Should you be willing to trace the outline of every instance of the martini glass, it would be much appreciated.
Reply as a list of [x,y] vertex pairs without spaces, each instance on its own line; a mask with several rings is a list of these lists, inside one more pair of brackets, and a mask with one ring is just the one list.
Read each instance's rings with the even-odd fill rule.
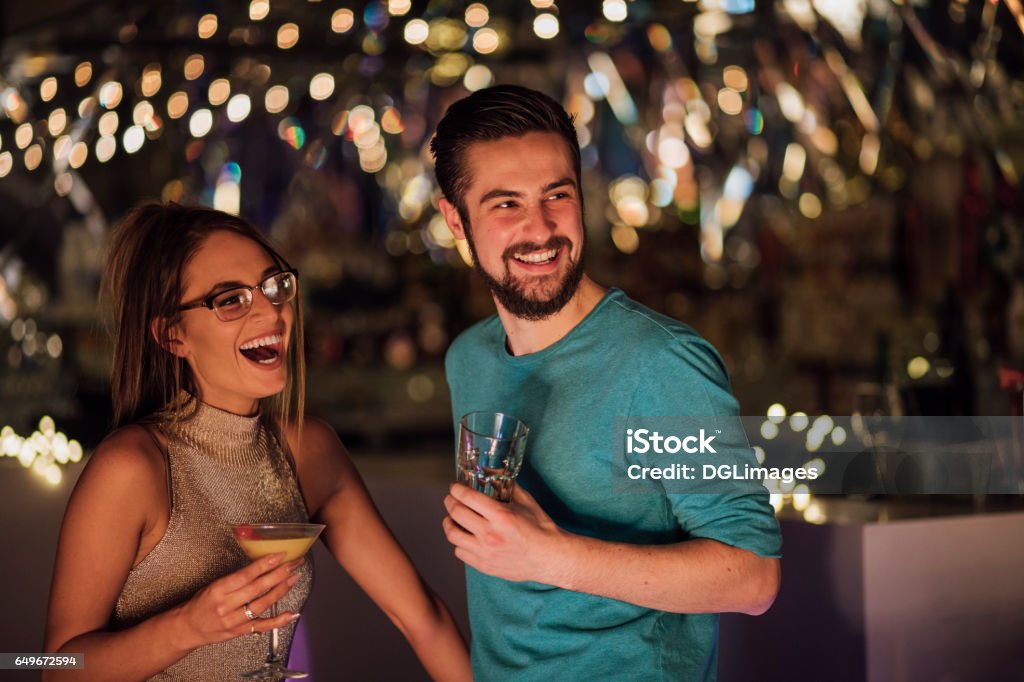
[[[325,527],[321,524],[303,523],[243,523],[232,525],[235,540],[250,559],[255,560],[268,555],[285,552],[282,564],[302,558],[311,547]],[[279,637],[278,628],[273,628],[269,634],[267,659],[261,667],[242,674],[243,679],[271,680],[307,678],[309,673],[286,668],[286,662],[278,659]],[[270,619],[277,616],[277,606],[276,602],[270,606]]]

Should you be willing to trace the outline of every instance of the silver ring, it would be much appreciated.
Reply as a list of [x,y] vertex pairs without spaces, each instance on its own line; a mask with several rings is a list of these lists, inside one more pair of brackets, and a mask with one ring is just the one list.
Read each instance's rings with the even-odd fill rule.
[[249,604],[247,601],[242,607],[246,616],[248,620],[253,621],[258,619],[258,616],[254,613],[252,611],[249,606]]

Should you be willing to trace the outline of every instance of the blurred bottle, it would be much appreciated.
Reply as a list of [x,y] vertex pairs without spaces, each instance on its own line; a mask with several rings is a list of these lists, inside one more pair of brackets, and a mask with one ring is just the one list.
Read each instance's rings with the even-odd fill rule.
[[1017,282],[1014,286],[1012,295],[1007,308],[1007,343],[1009,354],[1015,364],[1021,364],[1024,360],[1024,282]]

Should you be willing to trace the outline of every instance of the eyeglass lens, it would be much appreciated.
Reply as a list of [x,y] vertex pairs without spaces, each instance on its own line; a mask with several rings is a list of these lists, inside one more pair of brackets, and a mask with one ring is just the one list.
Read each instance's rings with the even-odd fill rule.
[[[245,315],[251,306],[253,298],[253,291],[248,288],[239,288],[224,292],[215,297],[212,302],[214,310],[219,318],[225,321],[237,319]],[[281,305],[289,301],[294,297],[295,289],[295,275],[290,272],[282,272],[269,277],[258,285],[266,297],[272,304]]]

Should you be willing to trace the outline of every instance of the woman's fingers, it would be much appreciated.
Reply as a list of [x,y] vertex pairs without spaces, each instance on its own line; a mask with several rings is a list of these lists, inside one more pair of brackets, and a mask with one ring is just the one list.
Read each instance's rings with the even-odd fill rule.
[[[250,603],[274,589],[284,585],[281,595],[295,583],[287,584],[290,578],[296,577],[294,573],[304,561],[300,559],[280,566],[271,571],[262,574],[239,587],[226,596],[223,602],[228,608],[236,608],[240,610],[245,603]],[[250,607],[256,614],[262,612]]]
[[270,571],[283,560],[285,553],[281,552],[266,556],[252,562],[243,568],[219,579],[211,584],[218,590],[222,590],[224,594],[233,592],[247,585],[260,576]]
[[297,618],[298,614],[289,611],[285,611],[272,618],[259,618],[253,621],[247,621],[235,627],[231,635],[236,637],[248,634],[265,633],[275,628],[282,628]]
[[258,616],[266,612],[270,607],[284,596],[298,580],[299,576],[293,573],[284,581],[276,585],[267,593],[257,597],[248,602],[250,611]]

